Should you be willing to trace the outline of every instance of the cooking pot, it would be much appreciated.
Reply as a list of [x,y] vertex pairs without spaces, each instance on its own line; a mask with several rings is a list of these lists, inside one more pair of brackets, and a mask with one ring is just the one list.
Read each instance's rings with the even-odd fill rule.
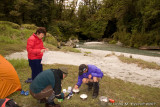
[[99,99],[100,105],[105,107],[108,106],[109,100],[108,98],[104,96],[100,96]]
[[79,89],[74,89],[71,91],[75,94],[79,94],[80,89],[79,91]]
[[81,94],[80,97],[82,100],[86,100],[88,96],[86,95],[88,94]]

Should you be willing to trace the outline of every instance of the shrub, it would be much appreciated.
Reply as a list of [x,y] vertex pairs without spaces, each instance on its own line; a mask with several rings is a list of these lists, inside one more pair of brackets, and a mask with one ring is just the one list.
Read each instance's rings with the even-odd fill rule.
[[38,29],[36,28],[38,27],[33,24],[22,24],[21,27],[24,28],[31,30],[33,30]]
[[55,46],[57,46],[57,40],[52,36],[51,35],[52,34],[47,33],[47,35],[50,35],[50,36],[46,36],[45,38],[45,42],[51,44]]
[[112,40],[108,42],[111,44],[116,44],[118,42],[114,40]]
[[0,24],[4,24],[9,25],[13,28],[16,29],[20,29],[20,25],[18,25],[18,24],[7,21],[0,21]]

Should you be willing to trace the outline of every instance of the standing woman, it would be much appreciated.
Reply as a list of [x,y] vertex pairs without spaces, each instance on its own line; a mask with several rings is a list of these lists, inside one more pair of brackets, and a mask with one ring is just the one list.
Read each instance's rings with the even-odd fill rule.
[[29,79],[24,82],[28,83],[31,83],[38,74],[43,71],[43,68],[41,62],[43,54],[46,50],[47,51],[49,50],[43,46],[43,42],[42,39],[46,34],[46,29],[43,27],[39,27],[36,32],[37,33],[33,33],[33,35],[31,35],[27,41],[27,48],[28,56],[29,66],[31,67],[32,73],[32,78],[27,78]]

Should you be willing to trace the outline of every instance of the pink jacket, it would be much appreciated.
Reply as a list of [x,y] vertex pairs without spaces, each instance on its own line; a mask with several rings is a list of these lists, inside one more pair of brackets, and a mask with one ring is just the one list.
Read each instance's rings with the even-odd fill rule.
[[45,49],[43,45],[43,43],[42,39],[39,39],[33,32],[33,35],[29,37],[29,39],[27,41],[27,45],[28,59],[32,60],[37,59],[42,59],[43,53],[41,53],[41,49]]

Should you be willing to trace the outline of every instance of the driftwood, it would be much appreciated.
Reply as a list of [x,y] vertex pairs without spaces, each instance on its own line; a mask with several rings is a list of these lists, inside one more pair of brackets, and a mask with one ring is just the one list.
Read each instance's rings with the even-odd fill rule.
[[143,46],[138,49],[147,50],[160,50],[160,47],[158,46]]

